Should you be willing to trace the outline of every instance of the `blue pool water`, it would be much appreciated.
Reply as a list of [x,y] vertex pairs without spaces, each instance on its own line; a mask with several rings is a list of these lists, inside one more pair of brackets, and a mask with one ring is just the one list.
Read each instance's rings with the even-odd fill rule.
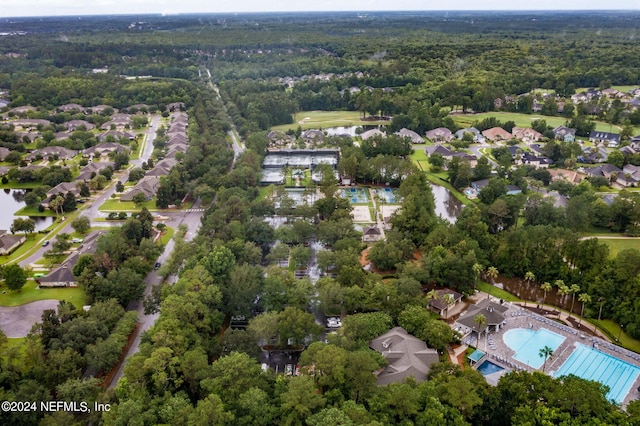
[[576,344],[576,348],[558,370],[554,373],[554,377],[558,377],[572,374],[588,380],[592,380],[597,381],[609,387],[609,392],[606,397],[618,403],[622,403],[637,378],[640,373],[640,368],[612,356],[589,347],[582,344]]
[[485,360],[483,363],[478,366],[477,370],[482,374],[485,376],[498,372],[502,371],[505,369],[501,367],[491,362],[492,361]]
[[541,327],[538,331],[521,328],[517,328],[506,331],[503,337],[504,342],[513,350],[516,352],[513,358],[530,366],[537,369],[541,367],[545,359],[539,356],[540,349],[547,346],[554,350],[565,340],[564,336],[558,334]]

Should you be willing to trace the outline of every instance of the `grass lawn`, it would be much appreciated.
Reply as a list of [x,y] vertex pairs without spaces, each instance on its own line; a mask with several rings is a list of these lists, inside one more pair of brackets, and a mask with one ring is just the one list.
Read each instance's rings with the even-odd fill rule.
[[41,182],[26,182],[22,183],[18,182],[10,181],[6,184],[1,184],[0,182],[0,188],[5,189],[33,189],[43,185],[42,184]]
[[599,238],[600,242],[608,244],[610,251],[610,257],[614,257],[621,251],[627,249],[633,249],[640,250],[640,238],[632,239],[619,239]]
[[506,301],[513,302],[518,302],[523,301],[511,293],[504,290],[494,286],[488,283],[482,282],[478,282],[477,289],[498,298],[500,298]]
[[60,300],[65,300],[72,303],[80,310],[86,303],[86,296],[84,290],[77,288],[46,288],[38,289],[36,281],[28,280],[22,290],[18,292],[7,290],[4,286],[0,286],[6,293],[0,295],[0,306],[20,306],[34,301],[51,299]]
[[42,212],[39,211],[37,207],[23,207],[14,213],[15,216],[19,216],[42,217],[55,217],[56,213],[48,209],[46,209]]
[[640,353],[640,341],[636,340],[625,333],[624,330],[620,335],[621,327],[612,320],[594,320],[590,319],[589,322],[596,325],[615,342],[619,335],[620,337],[620,344],[624,347],[635,352]]
[[[638,85],[632,85],[630,86],[611,86],[611,88],[622,92],[628,92],[633,89],[635,89],[639,87]],[[578,93],[585,92],[590,88],[583,87],[575,89],[575,93],[577,94]]]
[[150,210],[158,210],[155,204],[155,200],[150,200],[145,202],[138,206],[132,201],[121,201],[117,199],[109,199],[104,202],[99,208],[100,211],[117,211],[115,212],[124,211],[140,211],[142,207],[146,207]]
[[[567,118],[563,117],[544,116],[539,114],[526,114],[506,112],[488,112],[486,113],[459,115],[452,116],[457,125],[467,127],[471,126],[475,121],[480,121],[489,117],[494,117],[503,122],[510,121],[514,121],[518,127],[530,127],[532,122],[540,119],[544,119],[548,126],[555,127],[566,124]],[[596,130],[617,133],[620,129],[616,126],[612,126],[607,123],[596,121]]]
[[166,227],[164,230],[162,235],[159,241],[161,245],[162,244],[165,245],[170,241],[173,236],[175,232],[175,230],[174,229],[170,227]]
[[294,123],[285,125],[274,126],[271,130],[276,130],[285,132],[290,129],[296,130],[300,126],[303,130],[321,128],[359,126],[374,125],[389,124],[389,121],[361,121],[362,114],[358,111],[303,111],[297,113],[294,118]]

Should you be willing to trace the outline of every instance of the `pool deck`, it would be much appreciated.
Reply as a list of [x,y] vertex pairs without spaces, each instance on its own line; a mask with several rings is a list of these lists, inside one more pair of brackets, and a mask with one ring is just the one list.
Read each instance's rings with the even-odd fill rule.
[[[595,345],[598,350],[640,368],[640,355],[622,348],[607,341],[581,332],[581,330],[558,322],[556,317],[545,317],[532,312],[520,306],[507,302],[506,303],[509,308],[504,314],[507,323],[496,332],[491,330],[486,336],[483,332],[477,348],[487,353],[486,359],[509,370],[542,371],[542,367],[535,369],[524,363],[520,362],[513,358],[515,351],[505,344],[503,334],[510,329],[523,328],[535,331],[545,328],[563,336],[565,340],[557,347],[552,358],[546,362],[545,373],[549,374],[559,369],[576,347],[576,342],[589,346]],[[638,390],[640,383],[640,375],[634,383],[622,403],[622,407],[640,397]],[[472,334],[463,337],[463,344],[476,344],[476,335]],[[498,299],[493,300],[499,304]]]

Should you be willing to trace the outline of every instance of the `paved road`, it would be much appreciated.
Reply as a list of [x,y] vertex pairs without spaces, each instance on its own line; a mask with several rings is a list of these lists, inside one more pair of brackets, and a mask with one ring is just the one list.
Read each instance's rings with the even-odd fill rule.
[[41,321],[43,311],[49,309],[56,309],[59,302],[58,300],[41,300],[19,306],[11,307],[0,307],[0,328],[8,338],[16,338],[25,337],[30,331],[34,324]]
[[[141,334],[152,326],[157,319],[159,314],[145,315],[142,302],[134,302],[128,308],[128,310],[135,310],[138,315],[139,328],[136,332],[133,342],[126,352],[124,360],[119,366],[109,385],[110,388],[115,387],[122,376],[124,371],[124,367],[129,357],[133,356],[139,349]],[[170,218],[165,223],[169,226],[176,228],[183,223],[188,227],[188,231],[185,237],[186,242],[192,240],[197,234],[203,212],[200,208],[194,207],[196,211],[187,212],[163,213],[163,215]],[[155,270],[149,273],[145,279],[146,286],[144,293],[145,297],[150,295],[154,286],[160,284],[162,279]],[[163,263],[167,260],[173,251],[174,247],[174,241],[172,240],[166,245],[162,255],[158,258],[158,262]],[[177,277],[172,276],[168,279],[172,284]],[[199,206],[200,202],[199,199],[194,204]]]
[[[112,184],[100,194],[97,196],[93,195],[90,202],[81,207],[81,215],[87,217],[92,221],[97,218],[105,215],[99,212],[99,207],[115,193],[115,184],[116,180],[120,181],[124,183],[128,180],[129,170],[125,170],[116,174]],[[150,158],[153,150],[153,141],[155,140],[157,127],[161,116],[156,114],[151,117],[152,126],[146,130],[146,142],[139,159],[130,162],[135,166],[140,167],[142,163]],[[42,258],[44,254],[50,247],[39,247],[34,253],[19,262],[22,267],[28,266]],[[58,232],[70,233],[74,232],[71,226],[68,222],[60,229],[53,230],[56,235]],[[52,237],[48,235],[41,239],[41,242]],[[102,226],[105,224],[101,223],[98,225]]]

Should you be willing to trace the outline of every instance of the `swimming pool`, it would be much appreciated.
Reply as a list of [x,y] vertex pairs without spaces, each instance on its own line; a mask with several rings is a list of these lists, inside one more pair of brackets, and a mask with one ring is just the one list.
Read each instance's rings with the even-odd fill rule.
[[482,375],[486,376],[495,373],[499,372],[504,370],[504,368],[497,365],[491,362],[492,361],[485,360],[484,362],[477,367],[477,371],[479,371]]
[[576,343],[576,348],[558,370],[552,376],[559,377],[572,374],[585,379],[597,381],[609,387],[608,398],[620,404],[626,396],[640,373],[640,368],[612,356],[589,347],[582,344]]
[[566,338],[563,336],[543,328],[536,331],[522,328],[517,328],[506,331],[503,337],[504,343],[516,352],[513,358],[534,368],[539,369],[544,363],[544,358],[540,357],[539,353],[542,348],[547,346],[555,351],[557,347],[561,345]]

